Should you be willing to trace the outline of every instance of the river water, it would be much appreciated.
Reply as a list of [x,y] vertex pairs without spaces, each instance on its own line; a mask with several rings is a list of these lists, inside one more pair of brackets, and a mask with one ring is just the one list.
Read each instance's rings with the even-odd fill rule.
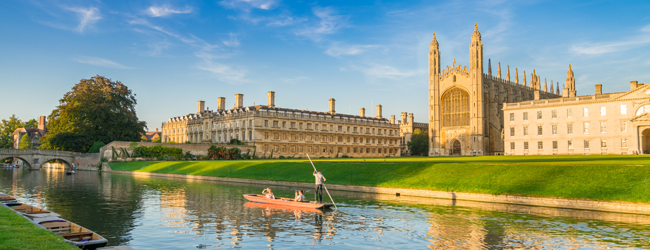
[[[80,171],[75,176],[66,176],[62,169],[44,169],[39,171],[0,169],[0,192],[15,196],[19,201],[44,208],[60,214],[64,218],[95,231],[108,239],[110,245],[126,245],[139,249],[195,249],[202,245],[204,249],[227,248],[264,249],[480,249],[527,248],[552,249],[643,249],[650,246],[650,216],[507,205],[499,204],[338,192],[332,193],[339,210],[318,211],[283,209],[247,202],[241,195],[248,193],[261,193],[262,186],[205,181],[140,177],[129,175]],[[292,197],[294,189],[290,187],[272,187],[276,196]],[[313,198],[313,192],[306,192],[307,198]]]

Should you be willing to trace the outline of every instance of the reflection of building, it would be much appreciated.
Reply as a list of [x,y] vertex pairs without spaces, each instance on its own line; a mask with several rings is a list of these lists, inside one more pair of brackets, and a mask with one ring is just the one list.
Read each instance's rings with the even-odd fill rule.
[[505,80],[501,75],[500,62],[497,75],[493,76],[489,60],[486,75],[483,65],[483,46],[480,33],[475,25],[470,44],[470,62],[469,66],[456,65],[456,61],[445,69],[441,68],[439,44],[435,37],[435,32],[430,46],[429,59],[430,74],[429,79],[429,102],[430,156],[443,155],[474,155],[497,154],[504,152],[502,133],[504,126],[502,106],[506,103],[553,98],[559,97],[558,91],[553,91],[552,83],[549,91],[545,80],[542,88],[542,78],[533,71],[529,83],[524,72],[522,85],[519,81],[518,72],[515,68],[515,79],[513,83],[510,78],[510,71],[508,66]]
[[402,155],[410,155],[411,153],[408,149],[407,143],[411,141],[411,137],[414,131],[418,129],[427,134],[428,134],[428,123],[418,123],[414,121],[413,113],[408,114],[408,119],[407,116],[407,112],[401,112],[401,121],[399,122],[400,128],[400,147]]
[[17,149],[19,148],[20,142],[23,136],[26,134],[29,136],[32,141],[32,147],[35,148],[39,147],[42,144],[38,141],[42,137],[47,133],[46,122],[45,116],[40,116],[40,120],[37,128],[20,128],[16,129],[13,133],[14,141],[14,148]]
[[629,92],[602,94],[602,85],[596,85],[595,95],[576,96],[574,91],[566,91],[575,85],[574,74],[570,66],[567,75],[565,93],[562,98],[558,98],[539,101],[530,101],[508,104],[503,108],[506,119],[506,131],[505,135],[506,153],[514,155],[541,154],[549,155],[554,154],[615,154],[650,153],[650,84],[643,84],[632,80]]
[[335,113],[335,99],[329,99],[329,112],[323,112],[280,108],[275,106],[275,93],[271,91],[268,95],[268,105],[243,106],[243,94],[237,94],[235,98],[235,107],[231,109],[225,109],[225,98],[219,96],[217,110],[205,110],[205,101],[199,101],[197,113],[184,116],[171,118],[162,125],[163,135],[163,142],[173,141],[178,143],[188,141],[192,143],[228,143],[233,139],[237,139],[250,145],[256,145],[257,156],[290,156],[303,157],[307,154],[317,157],[333,157],[346,155],[356,157],[372,157],[399,156],[399,141],[398,125],[394,124],[394,117],[389,120],[382,117],[382,105],[377,105],[377,117],[369,117],[365,115],[365,108],[361,109],[360,115],[352,115]]

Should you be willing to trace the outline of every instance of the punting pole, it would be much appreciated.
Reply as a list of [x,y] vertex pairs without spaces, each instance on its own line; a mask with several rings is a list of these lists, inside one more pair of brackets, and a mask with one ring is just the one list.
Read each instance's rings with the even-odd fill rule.
[[[326,191],[330,199],[334,205],[336,209],[338,209],[329,192],[327,188],[324,183],[322,184]],[[306,154],[309,160],[315,171],[316,172],[317,172],[316,168],[308,154]]]

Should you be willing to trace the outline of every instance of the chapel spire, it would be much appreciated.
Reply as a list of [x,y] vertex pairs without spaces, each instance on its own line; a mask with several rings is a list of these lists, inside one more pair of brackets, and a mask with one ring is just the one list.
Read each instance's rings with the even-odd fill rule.
[[510,76],[509,65],[507,65],[507,66],[506,81],[510,82]]
[[497,76],[500,80],[501,76],[501,69],[500,62],[498,62],[498,71]]

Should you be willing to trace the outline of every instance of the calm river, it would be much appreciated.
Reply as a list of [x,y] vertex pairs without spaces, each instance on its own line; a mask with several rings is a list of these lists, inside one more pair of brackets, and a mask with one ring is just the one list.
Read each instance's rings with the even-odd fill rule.
[[[128,175],[80,171],[76,176],[66,176],[62,170],[46,170],[37,171],[0,169],[0,192],[15,196],[19,201],[42,207],[60,214],[64,218],[91,229],[107,238],[110,245],[126,245],[139,249],[195,249],[202,244],[205,248],[288,249],[322,248],[343,249],[466,249],[536,248],[551,249],[564,249],[647,248],[650,244],[650,217],[646,216],[470,202],[336,192],[332,193],[339,209],[322,212],[272,208],[246,202],[241,194],[260,193],[264,187],[260,186],[203,181],[198,182],[175,179],[147,178]],[[276,196],[293,197],[292,187],[273,187]],[[311,190],[306,196],[313,199]]]

